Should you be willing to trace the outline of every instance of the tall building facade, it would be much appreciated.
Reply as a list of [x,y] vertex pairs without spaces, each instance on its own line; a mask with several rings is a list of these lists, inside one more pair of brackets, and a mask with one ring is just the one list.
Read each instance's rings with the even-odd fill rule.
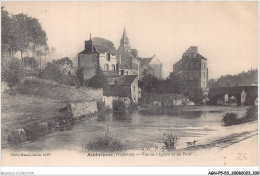
[[180,80],[182,89],[183,88],[201,88],[205,91],[208,85],[208,74],[207,59],[198,53],[198,47],[196,46],[191,46],[182,54],[182,59],[173,65],[173,72],[177,79]]

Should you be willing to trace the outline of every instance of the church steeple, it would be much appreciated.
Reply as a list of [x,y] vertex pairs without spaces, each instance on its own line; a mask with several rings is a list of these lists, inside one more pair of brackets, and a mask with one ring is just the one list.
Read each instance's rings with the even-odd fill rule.
[[124,27],[123,34],[120,41],[120,45],[125,47],[129,47],[129,39],[128,39],[125,26]]
[[122,56],[125,56],[127,52],[131,52],[130,42],[128,37],[127,36],[126,28],[124,25],[124,28],[122,36],[120,41],[120,45],[118,49],[118,54]]

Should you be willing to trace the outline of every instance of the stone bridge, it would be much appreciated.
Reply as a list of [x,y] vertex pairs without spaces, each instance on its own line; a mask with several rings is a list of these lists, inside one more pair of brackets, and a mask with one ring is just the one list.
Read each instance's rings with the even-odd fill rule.
[[230,97],[234,96],[236,98],[238,106],[239,105],[246,105],[246,106],[250,105],[254,105],[258,96],[258,86],[243,86],[239,87],[226,87],[210,88],[209,91],[208,96],[210,103],[215,104],[217,104],[220,97],[221,97],[227,94]]

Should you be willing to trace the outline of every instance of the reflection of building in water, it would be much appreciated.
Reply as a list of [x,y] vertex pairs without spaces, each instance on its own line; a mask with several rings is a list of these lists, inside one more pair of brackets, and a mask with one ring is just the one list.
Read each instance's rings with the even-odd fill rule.
[[247,95],[247,93],[244,89],[241,94],[241,105],[244,105]]
[[173,66],[173,72],[176,77],[181,81],[181,86],[184,88],[201,88],[204,90],[206,90],[208,82],[208,74],[207,59],[198,53],[198,47],[196,46],[190,46],[183,54],[181,60],[180,60],[176,63]]

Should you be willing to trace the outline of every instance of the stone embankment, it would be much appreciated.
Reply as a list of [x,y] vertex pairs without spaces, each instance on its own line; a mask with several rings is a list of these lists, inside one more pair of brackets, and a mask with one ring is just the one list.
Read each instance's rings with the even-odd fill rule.
[[147,93],[142,99],[141,97],[141,101],[140,101],[142,105],[149,105],[153,107],[168,107],[179,106],[190,105],[194,105],[196,104],[188,99],[188,98],[181,94],[170,94],[166,93],[162,94],[152,93]]

